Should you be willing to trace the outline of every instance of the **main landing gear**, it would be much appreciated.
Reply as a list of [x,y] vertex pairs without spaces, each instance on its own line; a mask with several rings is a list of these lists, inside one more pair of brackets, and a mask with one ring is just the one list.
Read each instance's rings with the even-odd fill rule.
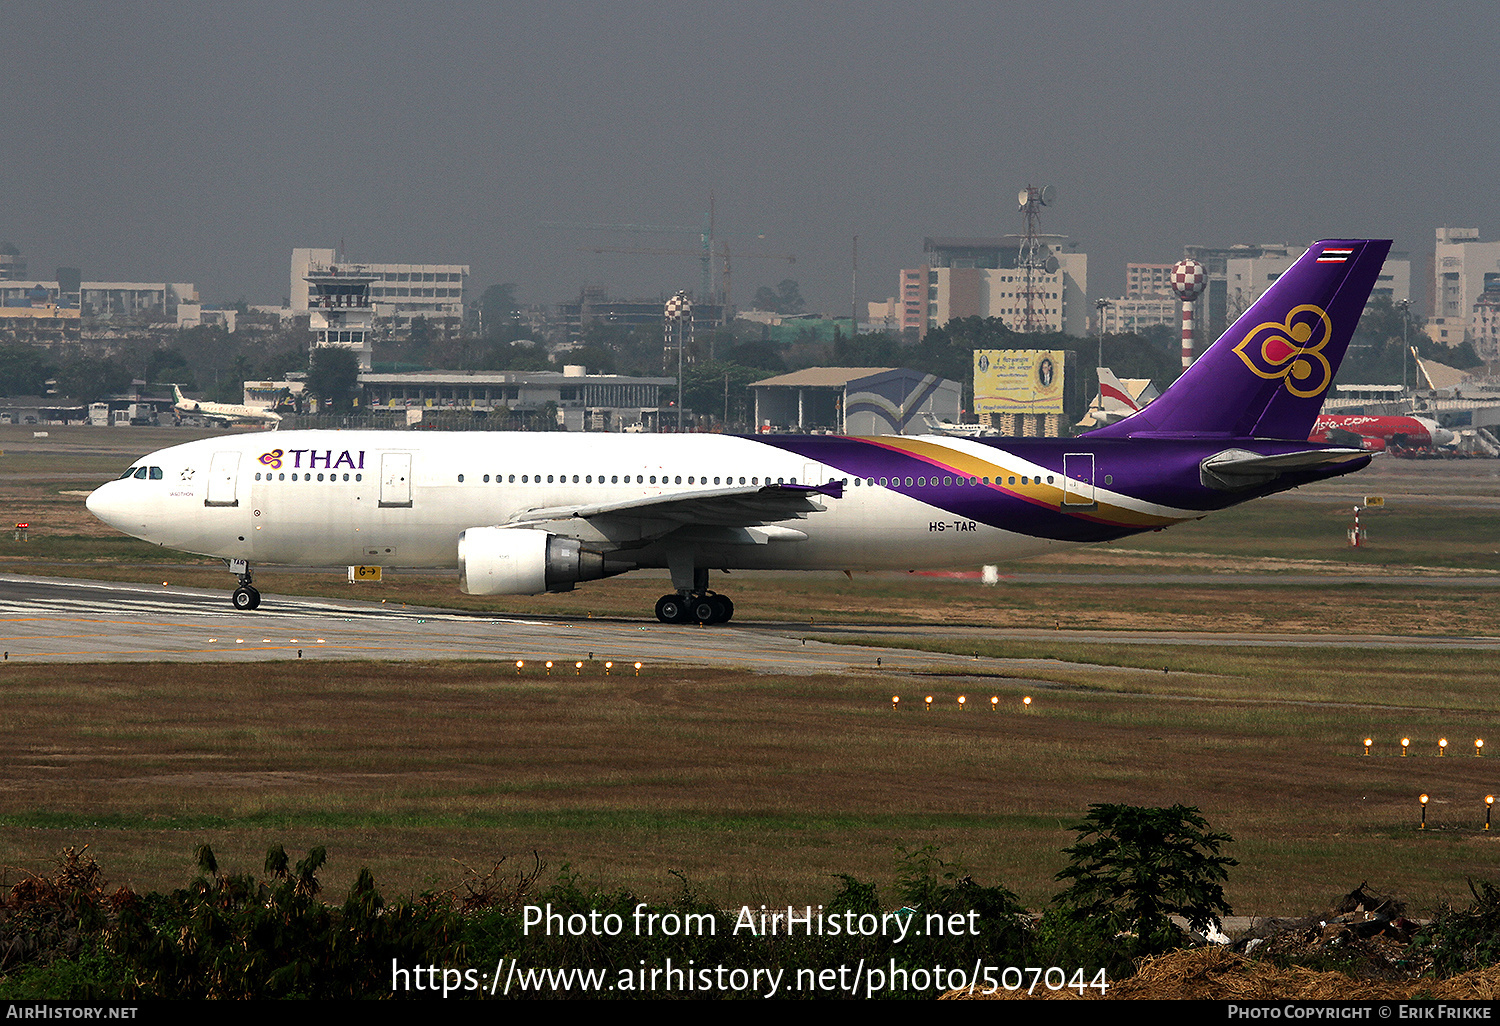
[[656,616],[661,622],[671,624],[701,623],[706,625],[727,622],[733,617],[734,606],[729,597],[710,592],[704,592],[699,594],[685,594],[677,593],[661,596],[656,605]]
[[234,560],[230,562],[231,571],[235,573],[240,585],[232,592],[231,601],[235,609],[239,611],[249,611],[258,608],[262,599],[258,590],[252,584],[253,576],[246,562],[239,560]]

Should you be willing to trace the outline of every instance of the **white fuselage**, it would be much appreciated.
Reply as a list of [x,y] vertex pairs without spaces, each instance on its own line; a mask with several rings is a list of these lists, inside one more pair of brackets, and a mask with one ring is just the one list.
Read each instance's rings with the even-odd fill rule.
[[[530,511],[630,501],[745,485],[847,481],[841,499],[818,497],[825,510],[750,532],[678,524],[666,530],[648,520],[598,529],[591,520],[561,518],[565,533],[606,550],[630,550],[641,566],[666,566],[665,544],[692,544],[700,564],[718,568],[887,569],[963,566],[1038,554],[1068,543],[1014,533],[968,519],[751,438],[716,435],[654,435],[299,431],[233,435],[179,445],[144,457],[122,478],[104,485],[89,498],[89,509],[120,531],[169,548],[262,564],[444,567],[458,565],[458,536],[467,529],[513,523]],[[1004,453],[963,439],[931,439],[935,443],[1004,463],[1012,473],[1037,471]]]

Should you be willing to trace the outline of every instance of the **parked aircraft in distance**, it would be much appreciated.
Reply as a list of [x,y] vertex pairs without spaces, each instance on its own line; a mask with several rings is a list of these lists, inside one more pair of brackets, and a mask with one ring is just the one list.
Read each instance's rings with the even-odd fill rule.
[[241,405],[199,401],[186,398],[181,392],[180,387],[174,384],[174,410],[181,415],[197,416],[208,420],[226,424],[257,423],[279,424],[282,418],[274,411]]
[[992,427],[978,423],[970,424],[957,423],[941,420],[931,413],[923,413],[922,418],[928,433],[935,435],[970,438],[996,436],[1000,433]]
[[1317,418],[1309,437],[1309,441],[1355,446],[1367,451],[1384,451],[1391,445],[1412,449],[1441,447],[1453,444],[1457,439],[1457,435],[1430,418],[1407,416],[1323,415]]
[[1097,372],[1099,393],[1088,409],[1087,418],[1083,423],[1092,426],[1103,426],[1113,423],[1142,409],[1156,394],[1148,382],[1144,385],[1145,402],[1138,401],[1132,394],[1131,389],[1114,374],[1110,368],[1098,367]]
[[1151,405],[1115,423],[1076,438],[1011,438],[457,433],[301,431],[204,439],[151,453],[90,495],[87,507],[110,526],[155,544],[226,559],[239,580],[232,603],[243,610],[259,605],[250,564],[457,566],[461,590],[476,595],[537,594],[642,568],[668,568],[673,588],[654,608],[662,622],[723,622],[733,615],[733,602],[708,587],[711,569],[930,569],[969,567],[1165,528],[1251,499],[1364,468],[1372,457],[1361,449],[1306,441],[1389,247],[1388,240],[1317,242]]

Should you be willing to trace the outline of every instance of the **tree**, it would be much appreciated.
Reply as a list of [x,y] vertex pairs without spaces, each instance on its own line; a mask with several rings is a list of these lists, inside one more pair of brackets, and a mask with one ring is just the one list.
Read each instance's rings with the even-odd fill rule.
[[358,387],[359,357],[351,350],[339,348],[326,347],[314,349],[307,381],[307,390],[330,408],[340,410],[348,408]]
[[57,389],[59,394],[73,397],[84,402],[103,400],[111,395],[125,391],[130,385],[132,378],[130,371],[115,359],[78,356],[64,363],[57,371]]
[[55,372],[42,350],[19,343],[0,343],[0,395],[40,395],[45,392],[45,380]]
[[782,314],[793,314],[802,313],[805,309],[805,301],[801,295],[799,283],[792,279],[783,279],[774,291],[766,285],[757,290],[753,302],[755,309],[769,310]]
[[1056,878],[1072,882],[1066,891],[1054,898],[1074,921],[1116,931],[1133,931],[1142,954],[1174,947],[1178,933],[1168,917],[1179,914],[1197,931],[1218,925],[1220,914],[1232,913],[1221,888],[1230,867],[1238,861],[1219,853],[1222,845],[1233,841],[1231,835],[1211,832],[1198,809],[1181,805],[1163,808],[1094,803],[1082,823],[1075,826],[1078,842],[1064,851],[1071,863]]
[[187,360],[179,350],[173,348],[159,347],[148,353],[145,363],[143,378],[149,382],[173,382],[191,390],[196,390],[197,385]]
[[519,311],[519,305],[515,299],[515,283],[490,285],[483,293],[478,302],[484,334],[491,335],[499,333],[509,323],[514,321]]

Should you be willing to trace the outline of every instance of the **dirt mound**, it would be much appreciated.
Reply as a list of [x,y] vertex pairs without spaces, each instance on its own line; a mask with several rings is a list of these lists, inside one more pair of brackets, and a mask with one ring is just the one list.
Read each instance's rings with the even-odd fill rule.
[[[1106,1000],[1334,1001],[1367,1000],[1495,1000],[1500,997],[1500,967],[1476,970],[1442,981],[1426,978],[1399,981],[1359,979],[1339,971],[1317,971],[1300,967],[1284,968],[1219,947],[1182,950],[1144,960],[1135,975],[1110,987]],[[986,995],[954,992],[944,996],[950,999],[1045,1000],[1080,1000],[1077,990],[1050,992],[1040,989],[1030,996],[1023,990]],[[1099,1000],[1098,991],[1088,990],[1081,999]]]

